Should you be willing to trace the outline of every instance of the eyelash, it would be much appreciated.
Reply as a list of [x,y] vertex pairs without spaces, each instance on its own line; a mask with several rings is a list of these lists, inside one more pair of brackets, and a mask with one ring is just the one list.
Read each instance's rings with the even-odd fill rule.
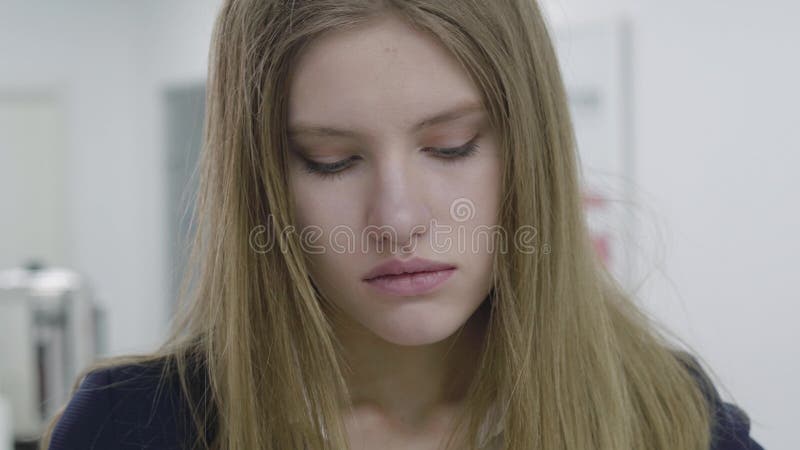
[[[308,160],[304,160],[306,172],[325,178],[336,178],[341,177],[344,173],[346,168],[349,167],[348,162],[358,157],[352,157],[329,164],[324,164]],[[465,144],[459,147],[447,148],[427,148],[433,150],[434,154],[438,155],[443,162],[450,163],[455,163],[462,159],[472,155],[479,149],[477,143],[478,135],[471,140]]]

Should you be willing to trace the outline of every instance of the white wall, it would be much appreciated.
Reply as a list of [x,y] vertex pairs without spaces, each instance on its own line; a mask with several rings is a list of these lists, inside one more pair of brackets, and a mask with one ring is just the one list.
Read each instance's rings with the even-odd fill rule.
[[47,261],[51,264],[63,264],[67,260],[66,249],[69,234],[66,217],[68,196],[65,191],[66,183],[66,157],[65,134],[67,130],[66,117],[59,100],[50,95],[33,96],[29,93],[5,93],[0,87],[0,204],[3,212],[0,216],[0,229],[4,235],[14,238],[0,239],[0,267],[14,267],[35,260]]
[[139,45],[141,14],[134,2],[77,0],[68,2],[20,1],[0,2],[0,87],[5,90],[56,91],[68,114],[68,188],[70,201],[68,216],[70,240],[67,244],[72,266],[89,277],[99,299],[108,306],[111,352],[146,350],[155,343],[162,332],[163,266],[154,207],[158,195],[151,187],[155,170],[147,156],[156,150],[142,145],[141,133],[149,124],[142,113],[141,99],[146,92],[139,73],[144,55]]
[[800,118],[796,109],[800,103],[800,60],[798,56],[800,3],[775,0],[757,3],[741,1],[623,0],[600,2],[584,0],[548,0],[544,3],[554,26],[567,27],[594,20],[627,17],[632,24],[633,46],[635,179],[640,190],[642,243],[649,253],[641,273],[652,272],[641,291],[648,307],[699,350],[737,401],[751,415],[753,436],[767,449],[800,449],[800,438],[794,431],[797,415],[794,409],[800,400],[800,366],[797,276],[800,272],[800,209],[796,207],[800,186],[800,177],[794,176],[800,166]]
[[109,354],[151,351],[164,337],[168,289],[164,181],[162,92],[167,86],[204,80],[211,28],[218,1],[171,1],[73,0],[69,2],[5,0],[0,1],[0,91],[5,92],[55,92],[68,113],[68,233],[67,252],[71,267],[89,276],[98,298],[108,309]]

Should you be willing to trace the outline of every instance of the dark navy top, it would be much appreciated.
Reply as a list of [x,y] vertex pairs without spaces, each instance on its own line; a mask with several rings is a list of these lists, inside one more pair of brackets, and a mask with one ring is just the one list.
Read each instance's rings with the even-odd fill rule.
[[[92,372],[84,379],[68,404],[53,432],[49,450],[105,450],[120,449],[179,450],[197,437],[193,432],[188,419],[187,404],[183,399],[177,381],[168,381],[158,389],[161,367],[157,365],[126,365]],[[690,371],[714,406],[715,418],[711,450],[765,450],[749,436],[750,422],[748,415],[739,407],[721,400],[717,391],[710,383],[704,372],[699,372],[690,367]],[[206,438],[210,440],[214,429],[205,430]]]

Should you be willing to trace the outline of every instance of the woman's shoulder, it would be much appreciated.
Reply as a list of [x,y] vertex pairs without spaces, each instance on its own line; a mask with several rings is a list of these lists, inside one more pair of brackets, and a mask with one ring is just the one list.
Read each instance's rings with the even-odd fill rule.
[[92,370],[85,376],[67,404],[51,434],[49,449],[104,449],[108,448],[123,449],[180,449],[188,436],[189,425],[187,404],[181,392],[177,374],[165,367],[165,359],[156,359],[145,362],[123,364]]
[[750,428],[751,422],[747,413],[737,405],[723,400],[711,379],[695,357],[688,352],[676,352],[677,357],[695,379],[709,404],[713,413],[713,421],[711,450],[764,450],[762,446],[750,436]]
[[748,414],[737,405],[719,400],[716,407],[716,424],[713,436],[713,441],[712,450],[763,450],[765,449],[750,436],[750,420]]

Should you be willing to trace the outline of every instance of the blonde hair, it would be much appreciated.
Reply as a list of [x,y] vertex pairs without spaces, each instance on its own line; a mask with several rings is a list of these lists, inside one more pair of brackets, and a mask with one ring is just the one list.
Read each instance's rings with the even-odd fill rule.
[[[500,225],[507,231],[531,226],[551,252],[523,252],[512,244],[506,252],[496,252],[484,348],[457,427],[476,443],[481,423],[495,400],[502,400],[503,440],[505,449],[685,449],[708,450],[710,441],[710,413],[705,398],[686,366],[697,360],[671,346],[668,331],[640,310],[604,267],[592,248],[582,206],[575,140],[560,71],[545,20],[534,0],[321,0],[315,1],[225,0],[216,20],[211,51],[200,186],[195,213],[197,230],[181,297],[182,308],[168,341],[153,355],[109,359],[88,370],[133,362],[166,361],[163,377],[176,375],[194,408],[191,416],[198,430],[216,427],[211,443],[199,432],[194,448],[237,449],[342,449],[348,447],[340,410],[348,401],[339,350],[324,308],[326,300],[307,277],[307,259],[295,237],[277,232],[291,225],[293,206],[286,190],[286,108],[293,63],[306,44],[330,31],[357,26],[384,14],[395,14],[420,31],[432,34],[457,58],[481,92],[505,154]],[[272,252],[253,252],[250,232],[265,225]],[[190,387],[197,366],[208,382],[200,396]],[[201,396],[210,407],[201,409]]]

